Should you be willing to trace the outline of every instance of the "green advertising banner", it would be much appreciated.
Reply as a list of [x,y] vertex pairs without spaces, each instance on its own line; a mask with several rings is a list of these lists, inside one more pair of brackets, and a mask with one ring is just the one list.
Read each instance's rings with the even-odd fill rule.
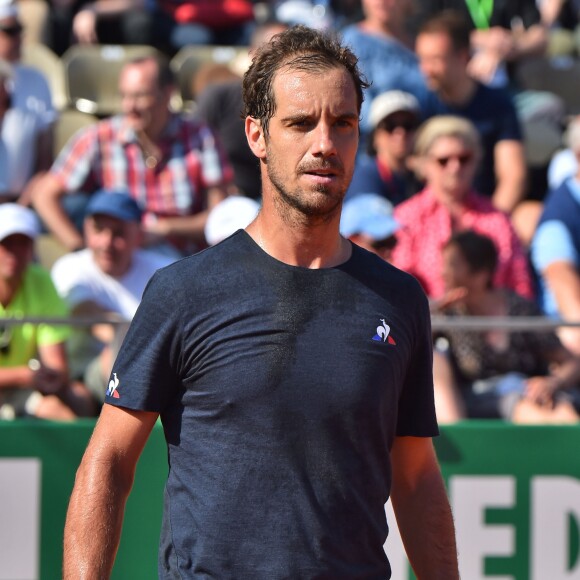
[[[446,480],[457,527],[461,571],[463,580],[495,579],[506,580],[580,580],[580,427],[520,427],[490,421],[464,423],[444,428],[435,443]],[[61,574],[63,529],[66,510],[76,471],[94,425],[93,421],[83,420],[70,424],[21,421],[0,423],[0,580],[56,580]],[[121,544],[113,575],[114,579],[157,579],[157,544],[160,524],[163,486],[168,469],[162,430],[157,425],[139,463],[135,485],[128,503]],[[393,566],[393,580],[407,580],[412,577],[396,529],[385,545]]]

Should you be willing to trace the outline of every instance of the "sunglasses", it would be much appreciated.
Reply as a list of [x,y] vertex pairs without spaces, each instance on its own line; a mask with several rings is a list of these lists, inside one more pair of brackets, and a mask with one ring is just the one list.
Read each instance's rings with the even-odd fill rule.
[[382,129],[389,133],[394,132],[397,128],[402,129],[407,132],[411,132],[416,130],[419,126],[419,122],[417,120],[409,118],[410,119],[386,118],[379,123],[378,128]]
[[432,157],[441,167],[445,167],[453,160],[457,161],[462,168],[472,162],[473,158],[473,153],[464,153],[464,154],[444,156],[442,157]]
[[375,241],[371,244],[374,250],[391,250],[395,248],[397,244],[397,239],[394,235],[386,238],[382,240]]
[[12,327],[7,325],[2,325],[0,328],[0,354],[5,356],[9,354],[11,344],[12,334]]
[[15,25],[1,26],[0,27],[0,32],[1,32],[7,35],[7,36],[16,37],[22,34],[23,30],[23,26],[19,24],[13,24]]

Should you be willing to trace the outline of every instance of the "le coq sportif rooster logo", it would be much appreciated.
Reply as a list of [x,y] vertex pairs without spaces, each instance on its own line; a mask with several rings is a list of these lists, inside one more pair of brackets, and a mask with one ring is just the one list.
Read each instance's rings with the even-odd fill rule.
[[395,341],[390,334],[391,328],[384,319],[380,319],[381,324],[376,329],[376,333],[373,337],[373,340],[380,342],[387,343],[392,345],[396,345]]

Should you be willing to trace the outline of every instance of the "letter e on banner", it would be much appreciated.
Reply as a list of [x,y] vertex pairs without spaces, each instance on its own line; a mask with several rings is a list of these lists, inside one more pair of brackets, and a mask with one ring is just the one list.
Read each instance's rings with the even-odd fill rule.
[[[505,525],[486,525],[485,520],[485,512],[487,508],[512,508],[515,503],[515,478],[510,476],[481,476],[456,476],[449,479],[449,487],[455,521],[461,577],[470,580],[483,580],[487,578],[485,574],[485,558],[490,556],[497,557],[507,557],[515,555],[515,535],[513,526]],[[513,580],[513,576],[493,576],[494,580]]]
[[572,477],[560,476],[533,477],[531,494],[532,558],[531,564],[532,568],[531,580],[580,580],[580,563],[578,555],[579,549],[577,545],[571,547],[574,553],[570,554],[570,522],[574,523],[578,529],[580,525],[580,481]]

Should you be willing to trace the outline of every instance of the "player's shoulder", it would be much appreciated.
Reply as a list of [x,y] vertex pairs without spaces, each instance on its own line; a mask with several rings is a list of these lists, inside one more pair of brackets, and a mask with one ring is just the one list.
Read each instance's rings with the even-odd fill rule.
[[183,258],[157,270],[156,277],[161,280],[174,281],[181,281],[191,284],[192,280],[198,280],[216,274],[228,275],[228,270],[237,267],[237,260],[247,252],[247,234],[240,230],[213,246],[209,247],[189,256]]
[[353,261],[357,270],[370,281],[390,290],[395,290],[407,296],[424,295],[424,291],[416,278],[410,274],[398,268],[377,255],[360,247],[353,244]]

